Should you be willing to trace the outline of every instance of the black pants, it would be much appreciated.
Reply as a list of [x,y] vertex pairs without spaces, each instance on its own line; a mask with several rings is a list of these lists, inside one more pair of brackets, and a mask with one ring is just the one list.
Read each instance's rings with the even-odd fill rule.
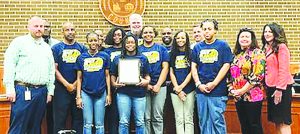
[[254,102],[250,102],[241,100],[235,103],[239,119],[241,126],[242,134],[263,134],[263,131],[261,121],[261,117],[262,101]]
[[46,113],[47,127],[47,134],[53,134],[53,128],[54,130],[53,123],[54,125],[53,120],[53,106],[52,101],[48,103],[47,106]]
[[112,98],[112,104],[106,107],[105,113],[106,123],[108,124],[107,127],[108,125],[109,134],[118,134],[119,122],[119,114],[117,106],[117,96],[116,98],[117,93],[113,93],[112,96],[113,100]]
[[76,106],[76,102],[75,97],[76,99],[76,93],[69,93],[67,90],[61,83],[57,82],[55,84],[55,89],[53,101],[53,109],[54,129],[54,134],[58,134],[56,133],[60,130],[65,130],[69,128],[66,128],[66,122],[68,115],[68,113],[71,113],[71,119],[72,117],[71,125],[71,129],[75,130],[77,134],[82,134],[83,132],[83,119],[82,110],[77,108]]

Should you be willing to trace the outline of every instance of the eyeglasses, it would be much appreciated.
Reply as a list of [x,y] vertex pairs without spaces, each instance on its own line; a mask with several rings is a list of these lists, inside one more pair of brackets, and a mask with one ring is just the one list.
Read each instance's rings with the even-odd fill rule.
[[241,31],[251,31],[253,29],[248,27],[244,27],[239,30]]

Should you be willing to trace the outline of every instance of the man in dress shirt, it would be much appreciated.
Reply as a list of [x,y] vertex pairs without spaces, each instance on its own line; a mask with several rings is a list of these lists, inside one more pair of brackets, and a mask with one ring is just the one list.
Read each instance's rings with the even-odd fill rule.
[[142,45],[144,43],[142,38],[141,36],[141,32],[143,27],[143,23],[142,16],[139,14],[134,13],[130,15],[129,19],[130,29],[130,33],[131,33],[137,37],[138,39],[138,45]]
[[5,53],[4,58],[4,77],[3,82],[5,83],[7,99],[12,102],[11,104],[11,110],[9,134],[41,134],[41,125],[42,119],[46,109],[46,103],[51,101],[54,91],[55,70],[54,61],[51,49],[48,44],[44,42],[42,36],[44,32],[44,23],[42,18],[36,16],[31,18],[28,22],[28,26],[29,34],[15,38],[10,44]]

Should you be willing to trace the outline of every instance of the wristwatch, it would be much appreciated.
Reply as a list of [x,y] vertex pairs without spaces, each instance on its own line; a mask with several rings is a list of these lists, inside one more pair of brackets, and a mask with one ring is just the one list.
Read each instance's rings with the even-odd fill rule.
[[196,88],[198,88],[201,84],[201,82],[199,81],[195,83]]

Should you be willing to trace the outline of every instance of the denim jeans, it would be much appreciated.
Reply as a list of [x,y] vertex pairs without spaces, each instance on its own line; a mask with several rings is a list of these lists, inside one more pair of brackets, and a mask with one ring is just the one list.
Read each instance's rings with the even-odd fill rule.
[[11,134],[41,134],[41,124],[46,108],[47,91],[47,87],[46,86],[38,88],[28,88],[29,91],[30,89],[31,95],[31,100],[25,100],[25,95],[26,87],[24,86],[19,85],[15,85],[16,93],[16,101],[13,103],[11,103],[10,124],[9,131],[6,133]]
[[144,97],[132,97],[126,94],[118,93],[117,94],[117,103],[119,114],[120,119],[119,124],[119,134],[129,134],[129,126],[130,120],[131,110],[133,111],[134,119],[136,130],[136,134],[144,134],[145,132],[145,124],[144,119],[146,104],[146,98]]
[[226,134],[226,126],[225,122],[224,113],[226,109],[226,105],[228,98],[227,96],[213,97],[207,96],[203,94],[197,94],[197,98],[196,96],[197,102],[198,111],[199,121],[199,125],[201,130],[201,134]]
[[87,94],[83,91],[81,92],[83,104],[83,133],[86,134],[92,134],[93,118],[94,116],[96,134],[104,134],[104,122],[105,108],[106,96],[106,92],[104,92],[101,96],[101,97],[92,96]]
[[162,134],[163,132],[163,117],[164,113],[163,113],[166,96],[167,90],[166,91],[166,86],[162,87],[161,86],[159,93],[155,95],[149,92],[146,93],[146,105],[145,120],[146,134]]
[[194,127],[193,116],[194,112],[195,96],[195,91],[191,92],[192,93],[187,94],[186,99],[187,100],[183,101],[178,97],[178,95],[171,93],[171,97],[175,115],[176,127],[176,133],[179,134],[194,134]]

